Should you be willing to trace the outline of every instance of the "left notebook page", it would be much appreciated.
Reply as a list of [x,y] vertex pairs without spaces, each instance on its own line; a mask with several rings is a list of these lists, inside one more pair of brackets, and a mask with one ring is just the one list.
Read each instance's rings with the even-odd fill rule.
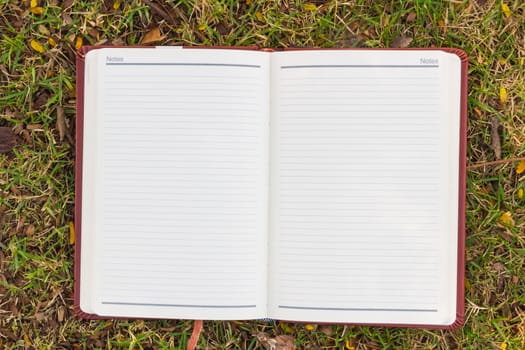
[[171,48],[109,48],[89,51],[86,57],[83,161],[80,302],[82,311],[103,316],[124,317],[211,319],[246,319],[262,317],[266,314],[266,257],[268,191],[269,53],[241,50],[210,50]]

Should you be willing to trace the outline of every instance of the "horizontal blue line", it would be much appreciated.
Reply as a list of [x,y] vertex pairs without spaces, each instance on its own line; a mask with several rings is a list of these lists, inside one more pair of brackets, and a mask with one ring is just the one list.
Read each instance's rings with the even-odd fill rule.
[[174,307],[197,308],[255,308],[257,305],[203,305],[181,304],[171,304],[149,303],[142,303],[120,302],[104,302],[103,300],[102,304],[115,305],[121,305],[142,306],[146,306],[169,307]]
[[210,63],[124,63],[106,62],[106,65],[111,65],[118,66],[116,65],[125,66],[205,66],[228,67],[234,67],[255,68],[260,68],[260,65],[236,64],[232,64]]
[[281,66],[281,69],[308,68],[438,68],[440,65],[295,65],[291,66]]
[[377,311],[382,312],[386,311],[409,312],[437,312],[437,309],[406,309],[398,308],[400,309],[392,308],[343,308],[321,307],[295,306],[283,305],[278,305],[279,308],[287,309],[306,310],[313,310],[336,311]]

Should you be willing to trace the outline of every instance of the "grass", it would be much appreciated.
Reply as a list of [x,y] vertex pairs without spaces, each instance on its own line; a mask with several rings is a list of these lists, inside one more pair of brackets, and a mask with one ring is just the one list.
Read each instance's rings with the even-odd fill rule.
[[[69,224],[73,219],[74,181],[74,60],[76,48],[81,44],[136,45],[147,32],[157,27],[164,36],[161,45],[253,45],[267,47],[388,47],[401,38],[412,38],[411,47],[449,46],[462,48],[469,54],[469,109],[468,156],[466,325],[457,331],[435,331],[344,326],[301,325],[275,322],[205,322],[198,348],[223,349],[251,349],[262,348],[255,335],[261,331],[273,336],[292,335],[299,349],[420,349],[443,348],[474,349],[525,349],[525,200],[519,189],[525,189],[525,176],[516,172],[518,161],[505,161],[525,156],[525,4],[520,0],[409,1],[335,0],[303,2],[299,1],[158,1],[154,0],[106,1],[0,1],[0,126],[11,127],[17,133],[18,145],[10,154],[0,154],[0,347],[7,349],[80,349],[103,348],[148,349],[184,348],[191,333],[192,322],[186,321],[82,321],[72,313],[73,249],[69,237]],[[57,122],[58,108],[63,108],[65,120]],[[507,102],[500,94],[501,87],[507,90]]]

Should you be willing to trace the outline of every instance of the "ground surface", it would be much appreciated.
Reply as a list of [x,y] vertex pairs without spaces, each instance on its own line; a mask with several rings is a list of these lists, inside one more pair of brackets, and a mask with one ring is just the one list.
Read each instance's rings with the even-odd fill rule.
[[296,325],[285,323],[245,322],[206,322],[198,347],[213,349],[254,349],[263,347],[255,335],[265,331],[270,338],[289,334],[298,348],[311,349],[418,349],[422,348],[525,349],[525,197],[525,163],[518,158],[525,156],[525,5],[522,0],[408,1],[335,0],[327,1],[168,1],[152,0],[108,1],[66,0],[12,1],[0,0],[0,127],[1,152],[11,148],[7,139],[12,129],[17,138],[12,152],[0,154],[0,349],[61,349],[121,348],[132,349],[185,348],[193,323],[185,321],[81,321],[72,314],[73,250],[70,234],[73,219],[75,82],[74,58],[76,49],[85,44],[134,45],[139,43],[173,45],[256,45],[264,47],[456,47],[464,49],[469,55],[469,91],[466,325],[453,332],[341,326]]

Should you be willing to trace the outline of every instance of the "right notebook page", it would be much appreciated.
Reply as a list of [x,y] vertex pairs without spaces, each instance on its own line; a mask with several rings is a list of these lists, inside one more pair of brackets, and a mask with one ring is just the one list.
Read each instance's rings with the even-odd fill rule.
[[458,235],[458,198],[461,64],[457,55],[439,51],[336,51],[275,52],[272,57],[270,200],[269,317],[299,321],[401,324],[450,325],[456,320]]

